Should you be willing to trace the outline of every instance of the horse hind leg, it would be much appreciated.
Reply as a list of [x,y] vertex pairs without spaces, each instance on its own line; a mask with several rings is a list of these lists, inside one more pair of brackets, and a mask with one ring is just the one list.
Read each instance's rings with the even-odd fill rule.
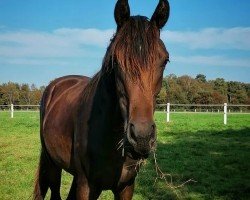
[[121,191],[117,190],[119,191],[113,191],[114,195],[115,198],[113,199],[118,200],[132,200],[134,189],[134,183],[131,183],[131,184],[127,186]]
[[62,169],[58,167],[53,163],[51,162],[50,158],[48,158],[43,149],[40,157],[40,161],[37,173],[34,192],[34,199],[37,200],[43,200],[45,197],[48,190],[49,187],[51,191],[51,200],[61,200],[60,193],[61,175]]

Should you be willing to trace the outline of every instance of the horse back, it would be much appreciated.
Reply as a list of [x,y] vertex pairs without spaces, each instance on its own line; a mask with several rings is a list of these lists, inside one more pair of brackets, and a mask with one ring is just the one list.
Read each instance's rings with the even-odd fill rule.
[[41,118],[40,123],[41,130],[40,131],[41,136],[42,148],[45,149],[48,154],[55,163],[61,166],[66,170],[70,171],[72,167],[73,142],[74,128],[74,121],[78,106],[85,87],[89,83],[90,78],[82,76],[75,76],[67,76],[56,79],[48,85],[44,92],[41,102],[40,117]]

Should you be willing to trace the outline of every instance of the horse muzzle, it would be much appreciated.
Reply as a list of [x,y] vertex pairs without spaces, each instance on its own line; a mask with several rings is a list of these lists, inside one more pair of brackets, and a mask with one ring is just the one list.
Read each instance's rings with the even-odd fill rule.
[[133,151],[131,151],[130,150],[131,154],[133,154],[132,152],[136,155],[135,157],[143,158],[147,158],[152,150],[155,148],[156,144],[156,127],[154,122],[144,123],[135,123],[131,122],[128,124],[127,133],[127,140],[129,144],[133,147]]

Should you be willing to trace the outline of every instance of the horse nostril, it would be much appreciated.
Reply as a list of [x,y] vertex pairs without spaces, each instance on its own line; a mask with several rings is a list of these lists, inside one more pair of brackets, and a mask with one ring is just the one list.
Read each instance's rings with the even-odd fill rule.
[[136,142],[137,140],[135,133],[135,126],[131,123],[129,128],[130,128],[129,132],[132,139]]

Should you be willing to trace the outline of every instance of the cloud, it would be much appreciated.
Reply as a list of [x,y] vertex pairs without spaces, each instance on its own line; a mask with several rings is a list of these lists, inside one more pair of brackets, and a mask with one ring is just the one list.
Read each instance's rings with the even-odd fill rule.
[[74,36],[71,38],[71,42],[77,43],[79,44],[92,45],[100,47],[106,47],[108,44],[110,40],[110,39],[114,33],[114,30],[112,29],[105,30],[91,29],[75,29],[61,28],[63,29],[58,29],[54,31],[54,34],[60,37],[65,37]]
[[0,62],[0,64],[7,65],[15,65],[36,66],[46,66],[50,65],[57,66],[72,66],[72,63],[68,62],[69,61],[64,61],[57,59],[52,59],[34,58],[10,58],[12,59],[6,58],[2,58]]
[[249,38],[250,34],[250,27],[237,27],[228,29],[222,28],[209,28],[203,29],[199,31],[163,31],[162,36],[163,40],[167,43],[172,43],[184,45],[191,49],[227,49],[246,50],[250,50],[250,42]]
[[13,32],[0,32],[0,56],[7,57],[65,57],[69,57],[90,56],[92,52],[86,51],[92,46],[100,49],[107,46],[111,37],[112,37],[114,30],[82,29],[73,29],[63,28],[61,29],[57,29],[51,32],[42,32],[26,30],[19,31]]
[[[96,29],[83,29],[61,28],[49,32],[26,30],[12,31],[0,30],[0,64],[27,65],[58,65],[62,66],[66,65],[70,65],[71,61],[77,58],[85,58],[87,57],[99,59],[104,56],[105,51],[115,30],[113,29],[102,30]],[[227,29],[219,28],[209,28],[198,31],[162,31],[162,40],[167,43],[171,43],[177,46],[176,48],[180,48],[179,45],[183,45],[182,51],[192,51],[192,49],[223,49],[230,49],[234,51],[242,50],[246,51],[250,51],[250,42],[249,38],[250,32],[250,27],[238,27]],[[191,64],[221,66],[237,66],[250,67],[250,59],[245,57],[241,59],[231,57],[230,54],[224,53],[228,56],[212,55],[210,51],[209,56],[199,55],[194,56],[172,55],[170,60],[173,62],[180,62],[186,64]],[[44,58],[48,59],[45,62]]]
[[220,66],[239,67],[250,67],[250,59],[246,58],[244,59],[230,58],[223,56],[173,56],[171,60],[171,61],[185,64],[194,65],[206,65],[219,67]]

